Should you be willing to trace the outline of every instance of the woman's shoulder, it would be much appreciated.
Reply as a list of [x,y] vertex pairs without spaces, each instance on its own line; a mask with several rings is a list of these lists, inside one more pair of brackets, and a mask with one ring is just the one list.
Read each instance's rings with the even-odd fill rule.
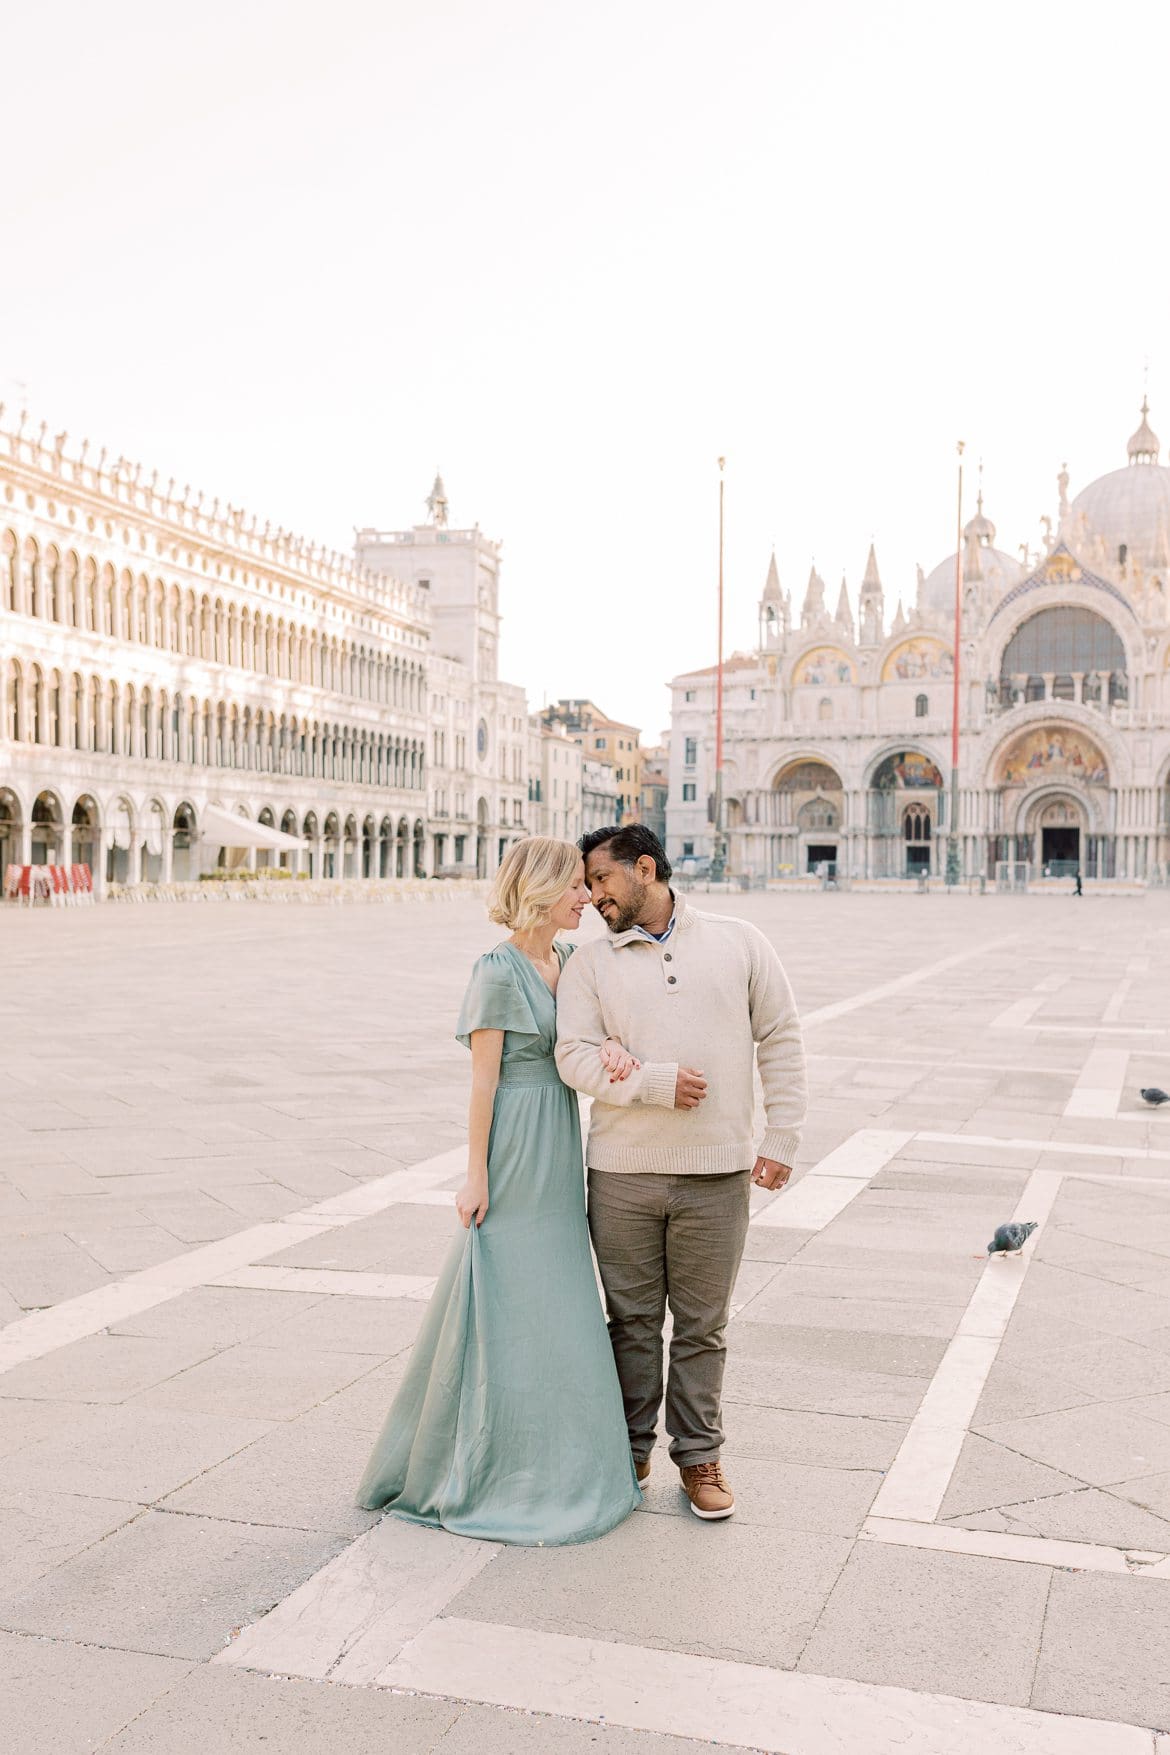
[[516,972],[515,957],[506,940],[501,942],[481,954],[473,963],[471,972],[473,977],[477,975],[495,980],[513,980]]
[[573,943],[557,940],[555,944],[555,949],[560,961],[562,971],[577,947]]

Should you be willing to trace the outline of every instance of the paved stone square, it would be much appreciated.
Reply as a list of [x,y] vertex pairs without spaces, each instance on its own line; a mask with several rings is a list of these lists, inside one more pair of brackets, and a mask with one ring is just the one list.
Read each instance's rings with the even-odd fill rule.
[[[477,898],[389,907],[154,907],[0,913],[0,1467],[0,1745],[18,1755],[168,1755],[206,1746],[236,1751],[672,1755],[710,1745],[794,1755],[1168,1754],[1170,1733],[1170,1115],[1141,1105],[1138,1087],[1170,1082],[1170,896],[797,893],[695,901],[756,920],[782,952],[805,1020],[813,1100],[797,1180],[782,1196],[756,1195],[731,1334],[726,1413],[736,1519],[707,1527],[689,1516],[661,1447],[642,1509],[603,1541],[575,1548],[506,1551],[354,1510],[353,1488],[406,1361],[453,1224],[450,1193],[460,1180],[468,1059],[451,1034],[469,964],[495,935]],[[1042,1221],[1023,1257],[986,1261],[993,1227],[1015,1215]]]

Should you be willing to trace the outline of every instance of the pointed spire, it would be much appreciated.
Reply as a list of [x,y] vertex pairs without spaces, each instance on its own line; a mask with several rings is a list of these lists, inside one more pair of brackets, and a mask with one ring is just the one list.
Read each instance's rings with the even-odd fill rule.
[[841,582],[836,611],[834,619],[838,625],[847,629],[852,638],[854,627],[853,616],[849,599],[846,580],[843,575]]
[[900,598],[898,604],[892,627],[892,633],[897,634],[903,631],[906,625],[906,619]]
[[801,615],[802,626],[808,625],[819,617],[824,615],[825,605],[824,601],[825,585],[814,565],[810,570]]
[[782,595],[776,560],[775,550],[773,548],[768,569],[763,595],[764,601],[779,600]]
[[871,541],[869,549],[866,566],[862,582],[863,590],[867,587],[881,590],[881,583],[874,545]]

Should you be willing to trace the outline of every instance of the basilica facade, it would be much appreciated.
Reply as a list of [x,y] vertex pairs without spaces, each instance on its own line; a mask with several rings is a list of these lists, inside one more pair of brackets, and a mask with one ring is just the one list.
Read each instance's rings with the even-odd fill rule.
[[[1144,403],[1123,464],[1070,497],[1067,469],[1057,476],[1058,502],[1038,553],[1002,549],[982,501],[963,531],[962,550],[918,577],[915,608],[888,621],[877,558],[871,546],[855,613],[845,583],[831,612],[820,575],[812,571],[798,618],[772,560],[760,600],[758,646],[725,664],[724,798],[730,873],[764,879],[829,870],[853,878],[886,878],[942,873],[948,836],[956,832],[962,877],[1015,874],[1163,881],[1170,867],[1170,479]],[[716,671],[709,667],[673,679],[667,845],[672,860],[701,862],[712,854]],[[958,821],[950,824],[956,585],[961,598]]]
[[436,479],[427,522],[405,532],[362,531],[354,556],[342,556],[131,465],[28,428],[23,418],[0,429],[0,865],[88,865],[96,883],[195,879],[218,863],[280,864],[311,877],[393,878],[436,874],[488,875],[525,828],[528,722],[524,692],[497,676],[499,548],[477,529],[450,529],[443,483]]

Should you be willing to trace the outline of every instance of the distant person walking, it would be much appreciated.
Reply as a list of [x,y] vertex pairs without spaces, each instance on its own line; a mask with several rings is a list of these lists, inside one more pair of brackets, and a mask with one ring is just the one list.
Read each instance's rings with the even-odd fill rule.
[[[606,922],[609,937],[583,944],[566,967],[558,992],[557,1064],[566,1083],[594,1098],[587,1151],[590,1228],[605,1293],[610,1332],[638,1480],[647,1480],[663,1388],[663,1325],[668,1305],[673,1321],[665,1415],[671,1453],[693,1512],[706,1521],[731,1517],[736,1505],[722,1466],[721,1400],[731,1295],[746,1239],[751,1184],[780,1190],[789,1180],[806,1108],[806,1077],[800,1027],[791,990],[774,948],[756,927],[740,919],[699,911],[668,887],[672,869],[659,839],[642,824],[592,830],[580,841],[592,903]],[[640,1062],[625,1080],[611,1084],[599,1052],[607,1037],[617,1038]],[[758,1149],[753,1137],[755,1064],[764,1090],[766,1127]]]
[[1075,873],[1075,883],[1074,896],[1079,897],[1083,895],[1082,875],[1079,868]]

